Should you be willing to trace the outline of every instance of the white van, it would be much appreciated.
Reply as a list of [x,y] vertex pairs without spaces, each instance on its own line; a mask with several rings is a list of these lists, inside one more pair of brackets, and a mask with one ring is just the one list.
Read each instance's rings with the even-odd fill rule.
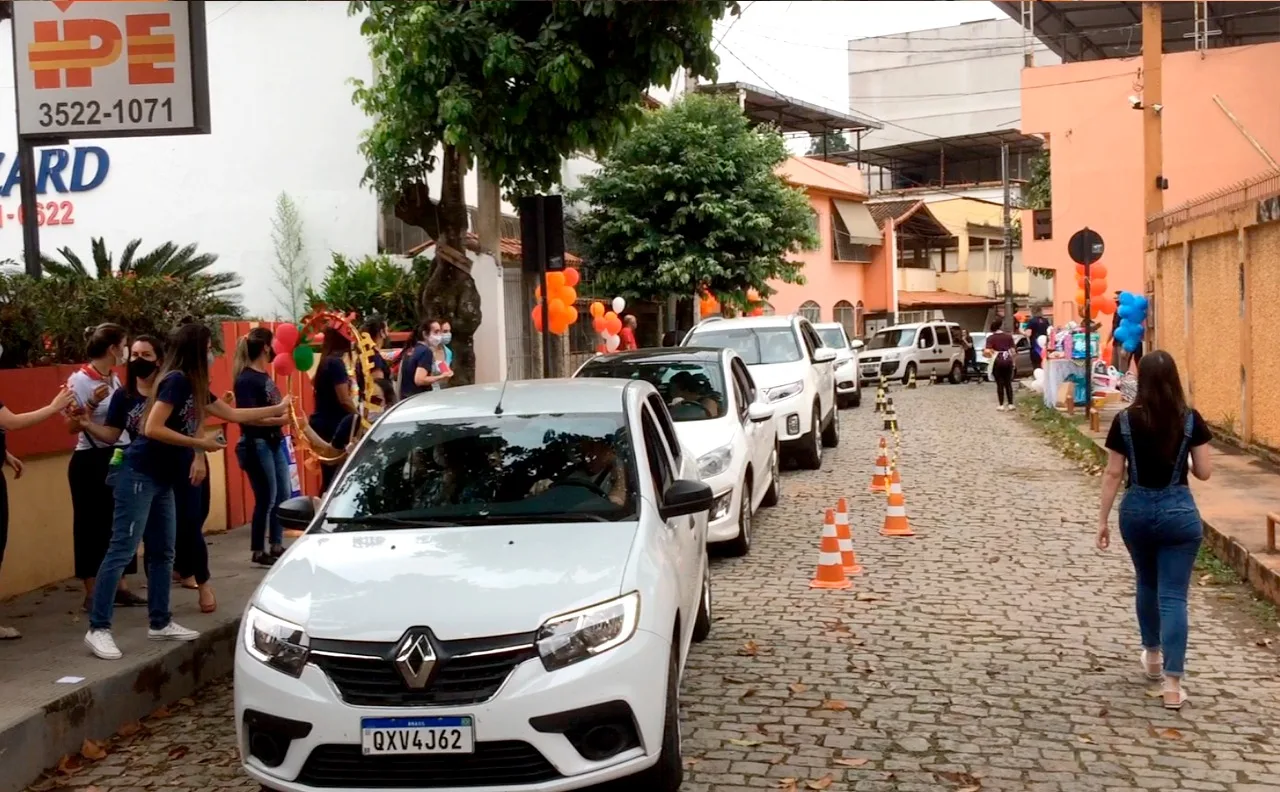
[[949,378],[954,385],[963,382],[965,361],[959,325],[953,322],[930,321],[919,323],[895,325],[881,329],[874,334],[859,355],[860,378],[863,383],[876,381],[882,376],[908,382],[913,371],[917,379],[928,379],[932,373],[940,379]]

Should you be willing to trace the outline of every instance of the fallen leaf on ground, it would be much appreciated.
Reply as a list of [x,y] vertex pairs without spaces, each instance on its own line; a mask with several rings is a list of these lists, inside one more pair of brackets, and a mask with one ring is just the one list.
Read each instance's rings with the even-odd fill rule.
[[755,689],[748,688],[739,698],[747,698],[752,696],[756,693]]
[[868,593],[861,593],[856,596],[857,601],[869,602],[882,600],[882,597],[876,594]]
[[171,712],[167,707],[161,706],[151,713],[149,717],[156,719],[164,719],[171,716]]
[[195,704],[194,700],[188,697],[184,697],[179,699],[178,703],[183,706],[188,707],[194,706]]
[[744,656],[753,657],[759,653],[759,646],[754,640],[747,640],[738,651],[739,654]]
[[186,756],[189,752],[188,746],[184,745],[180,745],[173,748],[169,751],[169,758],[172,760],[177,760]]
[[739,677],[725,675],[723,679],[725,682],[733,684],[742,684],[746,682],[746,680]]
[[730,744],[738,746],[747,747],[756,746],[761,744],[761,741],[757,740],[732,738],[728,741]]
[[1108,716],[1109,712],[1108,708],[1102,708],[1098,713],[1097,717],[1103,718]]
[[777,754],[769,759],[768,764],[775,766],[784,762],[788,758],[788,754]]
[[698,764],[702,760],[699,758],[685,758],[683,761],[684,766],[687,770],[691,768]]
[[848,705],[844,701],[828,699],[823,702],[820,709],[835,711],[844,711],[848,709]]
[[1092,744],[1095,742],[1087,735],[1083,735],[1079,735],[1079,741],[1083,743]]
[[851,759],[834,759],[835,764],[847,767],[860,767],[866,765],[870,760],[863,758],[855,758]]
[[133,736],[141,731],[142,727],[141,723],[135,721],[127,723],[120,727],[116,734],[120,737],[125,738]]
[[819,779],[806,782],[807,787],[812,790],[824,790],[831,786],[834,780],[831,775],[826,775]]
[[1202,574],[1198,580],[1198,584],[1201,586],[1207,585],[1212,579],[1212,574]]
[[1273,640],[1269,638],[1264,638],[1256,641],[1256,645],[1263,648],[1267,648],[1271,646]]
[[800,682],[790,683],[789,688],[793,693],[798,694],[806,692],[808,690],[808,686]]
[[1175,728],[1167,728],[1159,731],[1158,736],[1166,739],[1179,740],[1183,739],[1183,734]]
[[1237,598],[1235,593],[1221,593],[1217,595],[1217,599],[1224,600],[1234,600]]
[[59,761],[56,768],[58,773],[68,775],[79,771],[83,765],[80,757],[76,755],[68,755],[63,756]]
[[795,778],[783,778],[778,781],[776,788],[782,790],[785,792],[796,792],[797,788],[797,782]]
[[83,741],[80,754],[86,759],[93,761],[97,761],[105,758],[106,752],[102,746],[93,740],[87,738]]
[[1158,698],[1162,696],[1161,691],[1155,690],[1149,690],[1144,693],[1149,698]]

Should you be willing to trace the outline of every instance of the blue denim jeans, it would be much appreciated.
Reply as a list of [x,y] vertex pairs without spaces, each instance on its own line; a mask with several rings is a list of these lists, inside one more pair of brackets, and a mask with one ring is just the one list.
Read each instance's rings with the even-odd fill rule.
[[1162,649],[1163,671],[1168,676],[1181,676],[1184,671],[1188,632],[1187,595],[1195,561],[1203,537],[1201,519],[1189,489],[1185,486],[1171,486],[1163,489],[1132,487],[1126,492],[1119,511],[1120,533],[1131,557],[1136,577],[1136,612],[1143,646],[1149,650]]
[[290,497],[292,489],[288,459],[283,441],[274,444],[262,439],[242,438],[237,445],[236,452],[239,463],[249,479],[255,502],[252,519],[251,536],[251,552],[264,552],[269,527],[269,540],[272,545],[283,544],[283,529],[275,508]]
[[148,611],[150,628],[161,629],[170,624],[170,581],[173,567],[176,526],[175,500],[172,486],[125,465],[118,470],[115,483],[112,536],[105,555],[97,574],[92,598],[89,625],[91,629],[110,629],[117,586],[126,567],[136,556],[140,541],[145,541],[148,582]]

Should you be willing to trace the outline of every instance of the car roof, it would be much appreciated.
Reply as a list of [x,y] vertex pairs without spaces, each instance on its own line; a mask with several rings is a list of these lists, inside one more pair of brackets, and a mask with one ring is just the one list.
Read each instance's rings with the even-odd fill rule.
[[694,327],[690,333],[722,329],[761,328],[789,327],[800,318],[795,315],[775,315],[771,316],[741,317],[717,319],[710,321],[705,320]]
[[667,362],[671,363],[692,361],[703,362],[716,362],[732,351],[724,348],[688,346],[690,347],[665,347],[643,348],[635,350],[599,355],[590,359],[584,365],[588,366],[593,365],[625,362],[632,363],[658,363]]
[[822,323],[811,323],[815,330],[830,329],[844,329],[844,326],[838,322],[826,322]]
[[919,329],[926,326],[944,325],[953,326],[958,326],[958,323],[950,320],[941,319],[939,320],[931,320],[924,322],[906,323],[887,326],[876,331],[877,333],[895,330],[910,329]]
[[500,404],[504,415],[565,414],[594,414],[623,413],[626,399],[625,390],[633,387],[649,388],[653,387],[642,381],[596,378],[569,379],[565,378],[515,381],[457,387],[419,393],[396,405],[384,418],[384,422],[392,424],[416,422],[427,420],[451,420],[494,415]]

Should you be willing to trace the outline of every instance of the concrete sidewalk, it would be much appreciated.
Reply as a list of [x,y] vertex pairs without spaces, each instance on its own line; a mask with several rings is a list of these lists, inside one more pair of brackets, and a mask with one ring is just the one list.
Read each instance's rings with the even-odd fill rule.
[[[1206,543],[1260,594],[1280,606],[1280,553],[1266,552],[1266,517],[1269,512],[1280,513],[1280,470],[1265,461],[1231,446],[1215,442],[1212,447],[1212,474],[1209,481],[1189,480],[1203,520]],[[1089,432],[1087,424],[1080,427],[1099,447],[1103,447],[1107,431],[1119,407],[1112,406],[1102,411],[1099,433]]]
[[[18,792],[66,755],[78,753],[85,738],[100,740],[113,735],[120,727],[192,693],[204,683],[230,672],[237,627],[244,607],[265,572],[249,562],[248,530],[208,536],[213,581],[219,606],[215,614],[200,614],[196,592],[173,586],[173,618],[184,626],[201,631],[200,640],[187,644],[150,642],[146,637],[146,607],[116,609],[114,631],[124,658],[113,662],[93,658],[82,642],[87,626],[87,615],[81,611],[83,588],[73,579],[0,603],[0,624],[17,627],[25,637],[0,643],[0,792]],[[144,594],[141,575],[131,581],[134,589]]]

